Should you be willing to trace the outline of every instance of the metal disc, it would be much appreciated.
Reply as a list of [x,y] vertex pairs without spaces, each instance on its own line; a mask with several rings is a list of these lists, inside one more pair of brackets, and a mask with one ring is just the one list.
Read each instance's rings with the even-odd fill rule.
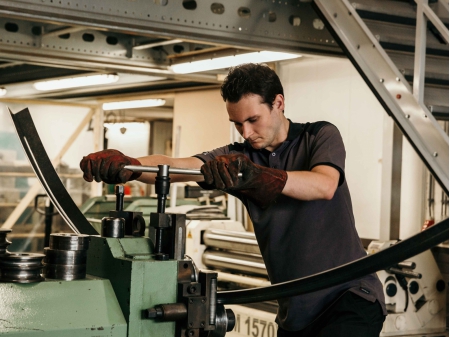
[[87,250],[89,247],[89,235],[78,234],[72,233],[59,233],[50,235],[49,248],[59,250]]
[[47,264],[66,265],[77,265],[86,264],[87,256],[87,250],[61,250],[51,249],[47,247],[44,250],[45,257],[43,262]]
[[58,279],[70,281],[71,280],[84,279],[86,276],[86,265],[68,265],[48,264],[44,264],[44,277],[48,279]]

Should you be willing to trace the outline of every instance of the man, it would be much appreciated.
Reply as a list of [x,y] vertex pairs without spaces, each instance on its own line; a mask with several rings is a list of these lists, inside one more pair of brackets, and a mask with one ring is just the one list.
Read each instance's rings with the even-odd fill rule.
[[[221,88],[221,92],[231,121],[245,140],[188,158],[172,158],[161,156],[149,156],[137,159],[128,157],[115,150],[102,151],[83,158],[80,165],[87,181],[100,180],[110,183],[119,183],[134,179],[149,183],[154,182],[154,175],[135,173],[122,169],[126,164],[147,165],[169,164],[174,167],[201,168],[204,177],[200,176],[198,183],[205,188],[217,188],[239,197],[246,206],[253,223],[256,237],[272,283],[278,283],[300,278],[334,268],[366,255],[355,228],[351,200],[345,177],[345,151],[341,136],[335,126],[326,122],[299,124],[291,122],[284,115],[284,97],[283,88],[276,73],[264,65],[246,64],[231,69]],[[313,293],[278,300],[279,308],[276,320],[279,326],[278,336],[351,336],[372,337],[379,336],[386,313],[382,285],[374,273],[359,279]],[[173,175],[173,181],[191,180],[193,178]],[[238,179],[239,171],[244,175]]]

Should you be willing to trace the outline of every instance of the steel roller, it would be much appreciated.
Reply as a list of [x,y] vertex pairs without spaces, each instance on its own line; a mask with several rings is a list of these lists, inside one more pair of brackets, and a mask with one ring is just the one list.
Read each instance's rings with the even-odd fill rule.
[[212,247],[226,250],[230,250],[247,253],[256,254],[261,254],[257,241],[255,237],[254,233],[249,232],[235,231],[230,231],[219,229],[207,229],[203,235],[203,241],[207,247]]
[[30,283],[39,282],[43,280],[41,273],[43,265],[42,264],[43,254],[29,253],[11,253],[0,258],[0,266],[1,274],[0,281],[18,283]]
[[202,256],[202,261],[204,265],[213,269],[236,271],[245,274],[250,274],[267,276],[266,268],[263,260],[260,255],[252,254],[244,254],[236,252],[215,250],[206,249]]

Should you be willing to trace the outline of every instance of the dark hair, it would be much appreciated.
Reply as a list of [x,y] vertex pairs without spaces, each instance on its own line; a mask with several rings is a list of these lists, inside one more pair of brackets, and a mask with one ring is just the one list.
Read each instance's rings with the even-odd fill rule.
[[236,103],[244,96],[250,94],[256,94],[262,97],[264,103],[269,105],[270,109],[272,109],[272,105],[276,95],[280,94],[284,95],[283,88],[280,80],[276,73],[265,64],[259,64],[247,63],[231,68],[221,87],[221,94],[224,100],[229,102]]

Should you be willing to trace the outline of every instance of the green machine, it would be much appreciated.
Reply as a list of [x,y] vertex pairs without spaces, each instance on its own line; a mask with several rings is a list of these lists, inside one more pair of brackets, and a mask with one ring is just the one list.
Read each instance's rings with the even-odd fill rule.
[[[0,335],[25,336],[88,336],[92,337],[109,336],[146,336],[150,337],[173,336],[223,336],[234,327],[234,315],[232,311],[216,304],[217,273],[208,271],[197,271],[191,260],[185,258],[185,214],[165,214],[164,209],[170,183],[168,166],[162,165],[159,169],[156,185],[158,200],[158,212],[150,214],[150,238],[143,236],[146,225],[141,213],[123,211],[123,186],[116,185],[116,210],[110,211],[110,216],[102,219],[101,235],[69,234],[52,234],[49,248],[45,248],[45,254],[9,253],[6,248],[10,243],[5,236],[11,230],[0,230]],[[43,261],[43,274],[45,278],[40,275]]]

